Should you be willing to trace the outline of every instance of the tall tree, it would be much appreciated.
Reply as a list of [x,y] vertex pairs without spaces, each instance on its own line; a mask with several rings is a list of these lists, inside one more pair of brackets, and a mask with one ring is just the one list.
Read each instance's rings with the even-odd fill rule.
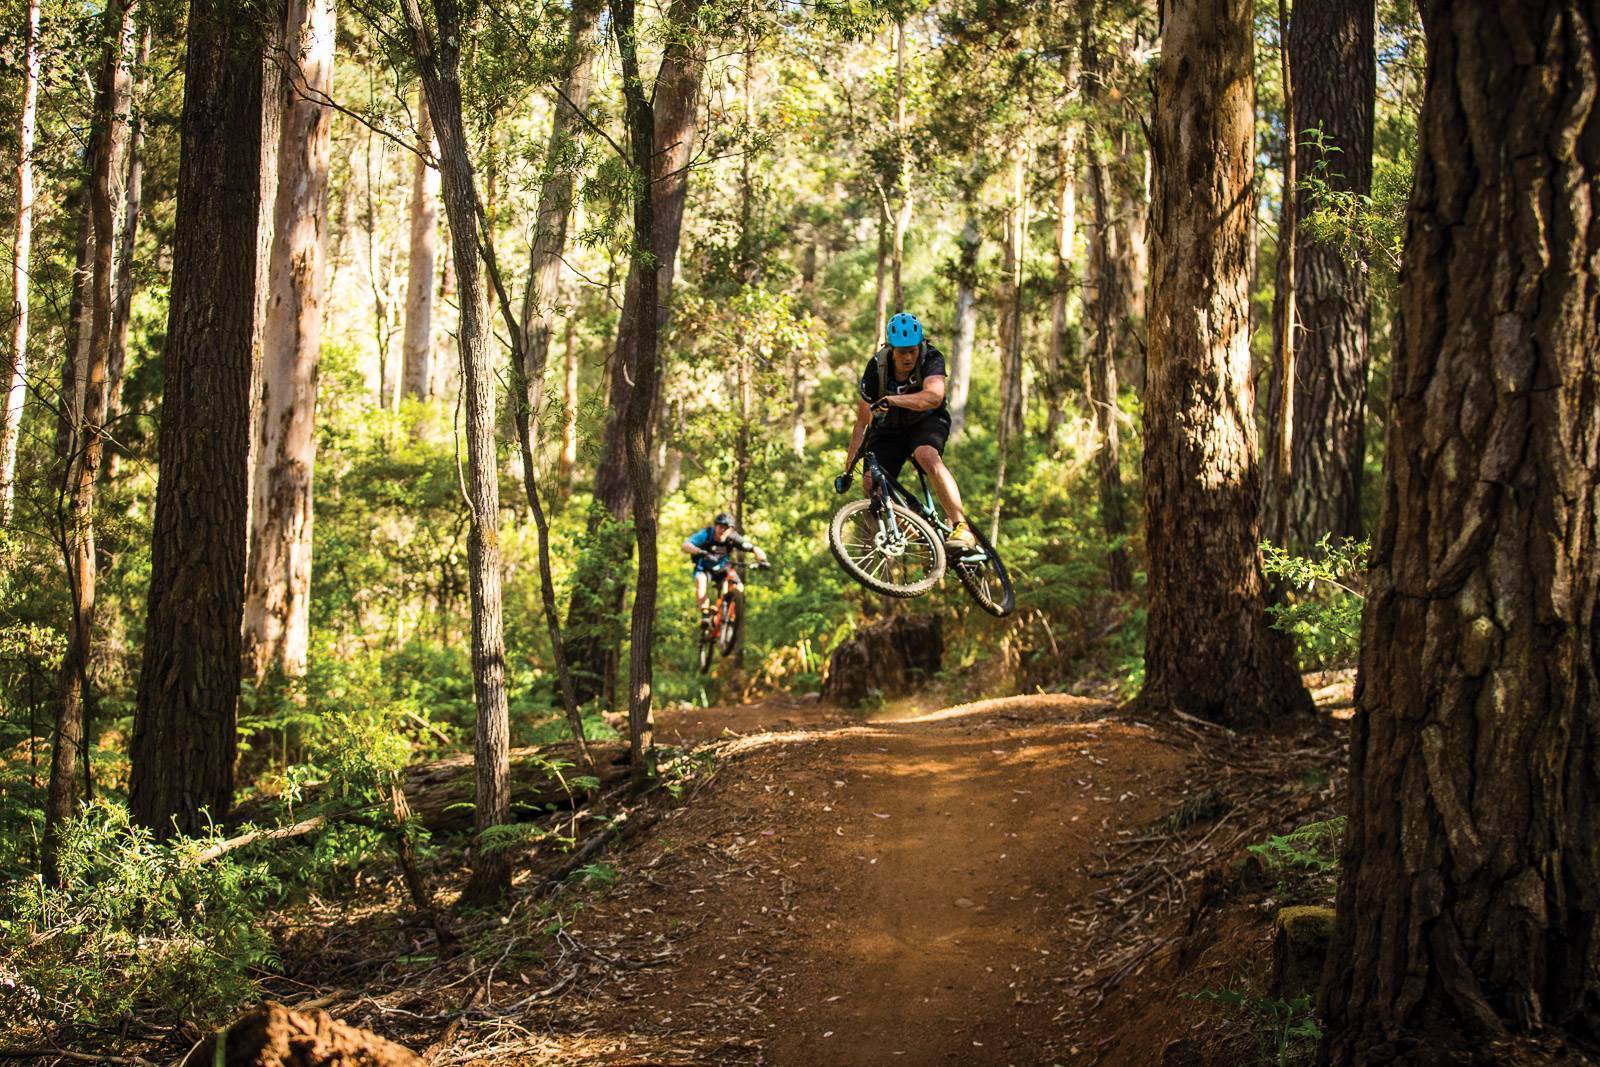
[[547,365],[554,332],[566,236],[573,205],[574,182],[571,154],[582,125],[593,80],[595,26],[605,0],[576,0],[570,13],[567,70],[553,108],[552,128],[545,154],[545,167],[536,214],[528,282],[523,297],[520,330],[523,334],[524,370],[527,384],[526,403],[536,428],[542,412]]
[[28,0],[24,33],[23,82],[17,129],[16,205],[12,254],[12,333],[6,366],[0,373],[0,386],[6,390],[0,401],[0,528],[10,523],[13,504],[15,471],[26,389],[30,262],[34,190],[32,158],[37,116],[39,65],[40,0]]
[[[132,106],[127,151],[127,165],[121,228],[119,234],[112,327],[107,367],[106,425],[113,426],[122,412],[122,398],[128,345],[131,327],[134,286],[133,270],[142,213],[143,185],[143,122],[137,106]],[[133,94],[137,97],[141,80],[147,83],[152,30],[148,23],[141,31],[137,55]],[[107,478],[115,477],[119,459],[119,450],[114,446],[105,454],[104,469]],[[114,435],[109,444],[115,445]]]
[[898,199],[891,210],[886,198],[885,210],[892,213],[892,268],[893,302],[897,311],[905,310],[903,275],[905,239],[913,213],[914,201],[911,185],[913,155],[907,117],[906,94],[906,41],[905,19],[903,14],[895,19],[894,44],[896,58],[895,91],[894,157],[896,164],[893,189]]
[[1273,386],[1270,397],[1269,438],[1266,452],[1263,524],[1267,536],[1282,542],[1281,530],[1290,482],[1294,475],[1291,456],[1298,377],[1296,369],[1297,335],[1296,293],[1298,148],[1299,132],[1289,41],[1289,20],[1286,0],[1277,0],[1278,47],[1284,131],[1282,181],[1277,237],[1276,283],[1273,310]]
[[[630,632],[629,715],[631,758],[635,780],[643,780],[649,772],[653,742],[652,691],[654,614],[657,589],[657,521],[654,483],[649,459],[648,436],[651,408],[659,372],[657,303],[660,299],[658,274],[645,251],[660,247],[655,199],[649,184],[639,179],[632,197],[633,240],[638,284],[633,323],[635,371],[638,377],[623,418],[624,440],[638,560],[638,566]],[[650,174],[656,154],[656,118],[652,96],[646,92],[640,72],[635,0],[610,0],[613,28],[621,59],[630,163],[638,175]]]
[[437,269],[439,172],[432,162],[437,152],[426,94],[419,90],[417,128],[418,142],[426,151],[417,154],[413,164],[413,178],[410,206],[408,274],[403,332],[403,387],[406,394],[423,400],[431,395],[433,371],[433,306]]
[[[1297,248],[1293,269],[1298,338],[1289,476],[1274,534],[1296,550],[1307,551],[1323,536],[1360,537],[1368,363],[1369,310],[1365,271],[1330,244],[1304,243]],[[1297,0],[1290,19],[1290,51],[1295,77],[1296,126],[1322,132],[1304,144],[1302,173],[1316,173],[1335,191],[1367,195],[1371,186],[1375,84],[1374,5],[1356,0]],[[1312,208],[1307,191],[1299,192],[1299,217]]]
[[90,182],[90,198],[94,224],[90,334],[84,376],[84,401],[68,466],[66,510],[61,517],[61,544],[68,577],[72,616],[61,666],[60,690],[46,807],[46,873],[53,881],[56,837],[77,804],[79,768],[87,758],[84,745],[88,678],[96,608],[97,574],[94,528],[95,500],[103,449],[107,391],[107,368],[112,340],[116,241],[123,198],[121,182],[128,139],[127,116],[130,96],[135,4],[111,0],[104,12],[106,40],[94,105],[94,141],[99,145]]
[[999,520],[1010,450],[1023,431],[1026,405],[1023,359],[1025,320],[1023,313],[1023,292],[1029,207],[1029,166],[1032,150],[1025,133],[1009,150],[1010,177],[998,294],[1000,358],[1000,409],[996,436],[998,456],[990,535],[992,541],[999,540]]
[[960,435],[965,426],[976,335],[978,268],[982,240],[978,217],[977,188],[969,186],[964,189],[964,208],[965,220],[958,242],[957,254],[952,273],[956,286],[955,329],[951,344],[947,401],[950,409],[952,439]]
[[288,62],[282,96],[277,185],[268,279],[268,305],[262,338],[261,393],[257,417],[244,623],[245,670],[258,682],[274,671],[289,677],[304,676],[308,657],[312,555],[312,490],[316,451],[315,412],[322,327],[325,250],[324,221],[330,158],[331,111],[322,104],[332,91],[336,29],[333,0],[287,0],[285,30]]
[[1424,5],[1428,65],[1417,162],[1407,220],[1385,470],[1362,635],[1360,693],[1353,723],[1349,815],[1336,923],[1323,998],[1329,1059],[1335,1064],[1511,1061],[1516,1040],[1536,1035],[1600,1048],[1600,575],[1600,88],[1600,29],[1592,3],[1546,0],[1491,7],[1441,0]]
[[[666,12],[665,46],[651,93],[654,128],[649,185],[654,200],[651,257],[656,279],[655,329],[666,324],[688,189],[689,170],[698,128],[699,105],[706,54],[705,33],[696,25],[704,0],[673,0]],[[642,257],[635,257],[630,265],[611,363],[607,415],[594,498],[610,521],[623,522],[632,513],[632,480],[627,467],[627,421],[634,393],[644,381],[652,391],[647,410],[656,411],[658,377],[642,375],[638,363],[639,332],[644,323],[637,312],[642,276],[652,266]],[[568,613],[568,636],[579,700],[586,701],[612,688],[606,680],[614,674],[620,635],[607,619],[620,609],[624,590],[619,577],[625,562],[608,552],[593,551],[585,554]],[[653,435],[650,418],[643,425],[648,453]]]
[[494,370],[488,359],[488,325],[483,315],[488,301],[478,229],[482,213],[463,115],[460,75],[461,50],[472,10],[453,0],[432,0],[432,25],[424,16],[418,0],[400,0],[434,125],[459,298],[458,344],[465,401],[468,454],[467,493],[470,510],[469,575],[472,616],[472,662],[477,716],[475,738],[476,787],[473,818],[481,839],[473,858],[473,875],[463,895],[468,901],[489,902],[510,889],[510,860],[505,850],[488,847],[481,834],[510,820],[509,729],[502,608],[502,581],[498,531],[499,495],[496,458]]
[[1252,7],[1246,0],[1164,0],[1162,53],[1156,75],[1151,147],[1156,158],[1148,377],[1144,411],[1149,610],[1142,703],[1234,725],[1264,724],[1286,711],[1310,709],[1285,636],[1268,628],[1258,546],[1259,471],[1250,352],[1248,297],[1254,118]]
[[276,191],[276,135],[281,112],[276,57],[283,18],[268,4],[243,13],[227,0],[191,0],[187,28],[180,159],[159,440],[159,469],[145,643],[131,746],[130,806],[136,820],[160,834],[197,832],[231,806],[240,672],[255,341],[266,274],[266,243],[260,239]]

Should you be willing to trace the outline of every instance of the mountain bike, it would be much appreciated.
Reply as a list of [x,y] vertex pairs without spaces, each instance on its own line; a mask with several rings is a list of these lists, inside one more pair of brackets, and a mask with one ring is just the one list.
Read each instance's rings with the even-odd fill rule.
[[877,414],[857,458],[871,480],[869,496],[846,503],[834,515],[829,528],[829,547],[845,572],[870,590],[898,598],[914,598],[932,590],[949,567],[978,606],[993,616],[1005,617],[1015,609],[1015,591],[1001,557],[985,535],[972,526],[978,544],[971,550],[947,550],[944,538],[954,529],[937,506],[924,472],[917,466],[921,493],[915,495],[883,471],[872,450],[872,441],[883,421]]
[[[744,619],[743,580],[749,565],[742,561],[729,562],[720,568],[720,575],[714,570],[712,575],[718,578],[719,593],[710,613],[702,622],[698,655],[698,665],[701,673],[708,672],[717,651],[725,658],[737,649],[742,638]],[[765,568],[769,564],[757,563],[756,568]]]

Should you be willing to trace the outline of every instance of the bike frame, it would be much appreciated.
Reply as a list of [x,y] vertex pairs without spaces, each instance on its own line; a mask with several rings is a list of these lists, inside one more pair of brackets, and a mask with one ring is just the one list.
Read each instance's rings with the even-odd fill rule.
[[718,592],[716,600],[712,604],[710,634],[712,641],[716,640],[720,635],[722,624],[722,605],[733,588],[742,588],[744,584],[744,575],[747,564],[741,560],[731,562],[724,572],[717,586]]
[[[889,528],[895,531],[894,510],[895,505],[917,512],[923,518],[942,536],[950,533],[954,527],[946,519],[939,507],[928,483],[926,474],[913,457],[907,459],[917,471],[921,493],[920,497],[910,492],[894,477],[887,474],[877,460],[871,448],[878,426],[875,422],[863,441],[857,461],[863,465],[872,483],[871,497],[887,513]],[[962,555],[962,562],[977,562],[986,559],[987,555],[980,547]]]

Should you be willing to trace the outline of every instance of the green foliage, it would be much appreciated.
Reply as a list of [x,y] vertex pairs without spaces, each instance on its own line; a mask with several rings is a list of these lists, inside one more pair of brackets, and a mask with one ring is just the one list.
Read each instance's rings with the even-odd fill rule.
[[1321,1034],[1311,997],[1304,996],[1289,1000],[1259,996],[1241,990],[1227,989],[1221,990],[1203,989],[1193,994],[1181,994],[1189,999],[1221,1005],[1235,1010],[1249,1021],[1252,1031],[1264,1041],[1266,1049],[1280,1067],[1313,1062]]
[[155,841],[149,831],[132,823],[125,806],[98,799],[65,826],[59,859],[62,885],[50,889],[36,876],[16,880],[0,898],[0,1033],[19,1034],[37,1027],[109,1027],[125,1020],[216,1023],[256,992],[251,974],[275,964],[274,946],[259,927],[259,912],[279,888],[264,866],[227,855],[208,860],[205,853],[217,837]]
[[1323,900],[1331,894],[1339,866],[1338,851],[1347,823],[1346,817],[1339,817],[1307,824],[1287,834],[1270,836],[1266,842],[1248,846],[1248,852],[1260,858],[1264,867],[1278,879],[1278,893],[1286,899],[1294,901]]
[[1340,148],[1327,141],[1322,129],[1310,129],[1303,134],[1304,142],[1312,147],[1313,166],[1299,186],[1310,197],[1310,209],[1299,222],[1301,231],[1310,242],[1334,246],[1348,262],[1379,273],[1386,286],[1394,284],[1400,269],[1406,207],[1409,197],[1413,159],[1374,158],[1371,194],[1360,194],[1338,186]]
[[1296,556],[1268,542],[1262,543],[1264,573],[1294,592],[1281,602],[1267,606],[1273,627],[1293,635],[1299,648],[1302,664],[1326,668],[1352,665],[1358,657],[1364,594],[1362,590],[1370,547],[1368,542],[1347,539],[1335,544],[1327,537],[1321,538],[1310,556]]

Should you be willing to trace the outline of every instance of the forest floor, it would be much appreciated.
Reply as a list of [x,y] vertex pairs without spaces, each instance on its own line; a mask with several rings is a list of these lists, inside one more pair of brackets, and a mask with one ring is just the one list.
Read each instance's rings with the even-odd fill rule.
[[[500,917],[467,930],[470,952],[428,965],[427,933],[394,918],[403,907],[374,908],[336,933],[286,947],[287,980],[273,991],[410,1045],[438,1064],[1126,1064],[1239,1062],[1240,1046],[1272,1038],[1223,1018],[1231,1010],[1179,996],[1204,989],[1259,988],[1268,965],[1274,889],[1238,874],[1243,847],[1329,814],[1344,728],[1326,713],[1287,735],[1251,739],[1177,721],[1148,723],[1086,698],[1026,695],[939,708],[936,701],[904,702],[859,715],[800,700],[660,713],[657,740],[704,755],[710,768],[677,799],[659,798],[652,823],[589,870],[590,879],[553,897],[524,891]],[[1333,705],[1348,697],[1347,681],[1321,694]]]

